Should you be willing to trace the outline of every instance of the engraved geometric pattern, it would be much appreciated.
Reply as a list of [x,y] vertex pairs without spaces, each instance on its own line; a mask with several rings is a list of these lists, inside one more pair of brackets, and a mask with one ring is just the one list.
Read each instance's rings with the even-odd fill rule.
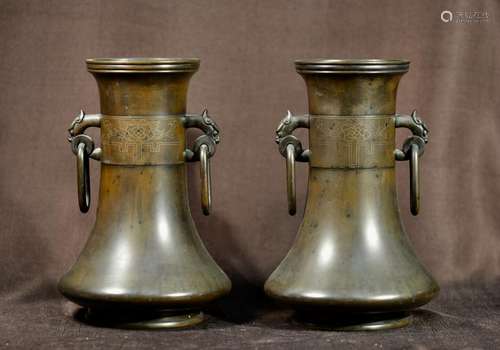
[[394,166],[394,157],[395,137],[393,116],[316,116],[311,116],[310,129],[311,166],[334,168],[368,168]]
[[184,128],[178,118],[156,117],[127,117],[107,116],[103,121],[101,126],[102,134],[102,143],[104,162],[114,164],[162,164],[177,163],[181,162],[181,154],[183,150],[184,142],[180,137],[184,135],[180,129]]

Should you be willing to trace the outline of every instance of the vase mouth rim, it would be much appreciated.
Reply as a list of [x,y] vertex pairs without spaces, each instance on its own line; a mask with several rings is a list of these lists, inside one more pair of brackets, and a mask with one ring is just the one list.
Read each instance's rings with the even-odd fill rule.
[[200,63],[200,59],[196,58],[169,58],[147,57],[118,57],[114,58],[90,58],[86,60],[87,68],[89,72],[104,73],[174,73],[178,72],[182,73],[195,72],[198,70]]
[[295,66],[298,73],[335,73],[346,74],[369,73],[375,74],[378,73],[406,73],[409,69],[410,61],[403,59],[323,59],[301,59],[295,61]]

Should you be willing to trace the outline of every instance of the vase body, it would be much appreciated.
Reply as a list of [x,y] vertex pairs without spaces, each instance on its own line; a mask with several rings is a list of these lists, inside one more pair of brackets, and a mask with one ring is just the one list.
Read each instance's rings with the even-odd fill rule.
[[[65,297],[88,309],[88,316],[96,321],[119,326],[145,328],[190,326],[202,320],[201,308],[209,302],[229,292],[231,283],[209,254],[199,237],[189,209],[186,176],[186,100],[189,80],[200,65],[197,59],[87,59],[88,70],[97,78],[102,114],[91,116],[99,121],[90,126],[101,127],[101,150],[97,156],[101,163],[100,189],[95,225],[81,254],[72,268],[59,282],[59,289]],[[92,118],[81,117],[77,125],[82,131],[87,127],[82,125]]]
[[395,105],[397,88],[401,77],[408,69],[408,62],[380,60],[321,60],[296,62],[297,71],[303,76],[307,87],[309,114],[304,122],[309,129],[309,177],[307,199],[304,217],[292,248],[264,285],[269,296],[296,307],[299,315],[307,321],[329,324],[338,329],[377,329],[401,326],[408,323],[407,312],[430,301],[439,290],[437,284],[416,258],[402,225],[397,202],[395,168],[395,134],[396,120]]

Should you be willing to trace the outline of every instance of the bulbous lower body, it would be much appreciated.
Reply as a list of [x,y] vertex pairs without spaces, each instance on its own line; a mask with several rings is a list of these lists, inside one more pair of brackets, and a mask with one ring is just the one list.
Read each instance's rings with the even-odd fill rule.
[[231,284],[227,277],[210,256],[199,237],[190,213],[187,202],[185,165],[121,166],[102,164],[100,195],[95,226],[82,253],[73,267],[60,281],[59,289],[64,296],[89,310],[86,315],[92,321],[118,326],[137,328],[179,327],[192,325],[203,320],[200,310],[209,302],[229,292]]
[[307,203],[304,218],[293,246],[287,255],[265,284],[265,290],[268,295],[295,308],[302,319],[341,329],[378,329],[402,326],[408,323],[407,312],[428,302],[437,294],[439,287],[416,258],[405,233],[400,219],[396,196],[394,168],[352,169],[331,169],[311,168]]

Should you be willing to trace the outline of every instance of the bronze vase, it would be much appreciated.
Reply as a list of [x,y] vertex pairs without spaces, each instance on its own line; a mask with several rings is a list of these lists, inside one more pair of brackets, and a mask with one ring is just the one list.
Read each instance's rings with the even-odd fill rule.
[[[439,286],[419,262],[408,241],[399,213],[396,190],[395,161],[408,161],[410,166],[411,211],[415,216],[418,212],[420,199],[419,176],[419,163],[429,131],[414,111],[411,116],[395,114],[396,92],[401,76],[409,70],[409,62],[401,60],[305,60],[296,62],[296,70],[304,79],[307,87],[309,114],[304,116],[294,116],[288,113],[277,130],[277,140],[281,154],[287,159],[287,188],[290,214],[295,214],[295,161],[309,162],[309,178],[307,200],[304,217],[295,241],[288,254],[266,282],[265,291],[271,297],[293,306],[299,319],[322,326],[346,330],[369,330],[399,327],[408,324],[410,317],[409,311],[429,302],[439,291]],[[291,134],[295,128],[309,128],[309,150],[304,150],[299,140]],[[395,144],[395,128],[406,127],[413,133],[398,150]]]
[[[100,190],[95,225],[81,254],[72,268],[59,282],[59,290],[65,297],[84,307],[86,320],[100,325],[133,328],[154,328],[191,326],[203,320],[202,307],[230,291],[231,282],[210,256],[199,237],[189,209],[186,178],[186,162],[200,161],[202,204],[203,212],[208,215],[211,203],[209,158],[215,153],[215,146],[219,141],[219,130],[206,111],[199,115],[186,115],[186,100],[189,80],[199,67],[199,59],[114,58],[87,60],[87,67],[97,80],[102,113],[93,115],[80,114],[71,125],[69,139],[77,160],[78,197],[81,211],[87,212],[90,202],[89,157],[101,162]],[[191,148],[186,147],[186,128],[200,128],[204,134],[198,137]],[[101,148],[96,148],[92,139],[83,132],[89,127],[99,127],[101,132]]]

